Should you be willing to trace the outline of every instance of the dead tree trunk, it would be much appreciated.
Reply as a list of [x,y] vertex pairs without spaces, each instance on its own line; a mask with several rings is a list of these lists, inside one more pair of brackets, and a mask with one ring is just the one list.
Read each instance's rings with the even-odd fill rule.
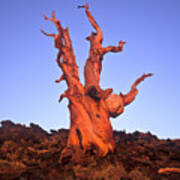
[[67,27],[64,29],[61,25],[60,21],[55,18],[55,12],[52,13],[52,18],[49,18],[44,15],[45,20],[52,21],[57,28],[59,34],[48,34],[41,30],[44,35],[54,37],[55,42],[55,46],[59,51],[57,57],[57,63],[63,73],[61,77],[55,82],[60,82],[61,80],[65,80],[68,88],[60,97],[60,102],[65,96],[69,101],[68,109],[69,107],[71,122],[67,146],[61,154],[61,160],[66,154],[68,149],[81,149],[85,152],[93,146],[97,148],[96,152],[101,156],[105,156],[110,151],[114,151],[115,145],[113,138],[113,132],[109,117],[116,117],[122,113],[125,106],[131,103],[135,98],[138,92],[136,88],[137,84],[152,74],[147,74],[135,81],[130,90],[126,95],[120,93],[119,95],[113,94],[111,88],[104,90],[99,85],[101,69],[102,69],[102,62],[105,54],[109,52],[119,52],[123,50],[124,41],[120,41],[119,46],[112,46],[104,47],[102,46],[103,38],[102,32],[100,28],[89,11],[88,4],[79,7],[86,9],[84,10],[91,24],[95,30],[87,39],[90,43],[89,57],[86,61],[84,69],[85,85],[82,84],[79,79],[78,68],[76,64],[75,58],[71,41]]

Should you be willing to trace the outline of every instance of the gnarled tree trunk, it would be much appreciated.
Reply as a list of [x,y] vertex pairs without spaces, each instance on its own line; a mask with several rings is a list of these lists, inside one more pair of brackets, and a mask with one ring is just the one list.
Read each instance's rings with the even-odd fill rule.
[[89,11],[88,4],[84,6],[79,6],[79,8],[84,8],[87,16],[91,24],[95,30],[87,39],[90,43],[89,57],[86,61],[84,69],[85,85],[82,84],[79,79],[78,68],[76,64],[75,58],[71,41],[67,27],[64,29],[61,25],[60,21],[55,18],[55,12],[52,13],[52,19],[44,15],[45,20],[51,20],[57,28],[59,34],[48,34],[41,30],[44,35],[54,37],[55,42],[55,46],[59,51],[57,57],[57,63],[63,73],[61,77],[56,82],[66,81],[68,87],[64,94],[60,96],[60,102],[65,96],[69,101],[68,109],[69,107],[71,122],[67,146],[62,153],[61,159],[65,156],[69,148],[77,149],[81,148],[85,152],[90,149],[92,145],[97,147],[97,153],[101,156],[105,156],[110,151],[114,151],[115,145],[113,138],[113,132],[109,117],[116,117],[124,111],[124,107],[133,101],[138,92],[136,88],[137,84],[138,84],[147,77],[153,74],[146,74],[135,81],[130,90],[126,95],[120,94],[113,94],[111,88],[104,90],[99,85],[101,69],[102,69],[102,62],[105,54],[109,52],[119,52],[123,50],[124,41],[120,41],[119,46],[112,46],[104,47],[102,46],[103,38],[102,32],[100,28]]

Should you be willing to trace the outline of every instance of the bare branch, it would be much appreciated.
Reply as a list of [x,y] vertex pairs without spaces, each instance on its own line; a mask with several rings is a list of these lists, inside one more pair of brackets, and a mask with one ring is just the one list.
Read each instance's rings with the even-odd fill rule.
[[89,10],[88,4],[87,2],[85,6],[78,6],[81,8],[83,8],[84,7],[85,9],[86,14],[91,24],[94,28],[95,29],[97,34],[95,38],[96,38],[96,41],[102,43],[103,38],[103,34],[99,26],[93,17]]
[[80,5],[76,7],[80,9],[81,8],[85,8],[85,5]]
[[64,74],[62,74],[59,79],[58,79],[54,82],[59,83],[63,80],[65,80],[65,78]]
[[123,49],[123,45],[127,42],[123,41],[120,41],[119,46],[109,46],[105,48],[103,48],[104,53],[111,52],[121,52]]
[[[53,22],[56,27],[58,31],[57,35],[55,34],[49,34],[42,30],[40,31],[47,36],[51,36],[54,37],[55,47],[59,50],[56,61],[58,65],[61,69],[63,71],[63,75],[55,82],[60,82],[63,80],[65,80],[68,86],[68,90],[62,95],[61,95],[60,99],[61,101],[63,97],[66,97],[70,98],[70,95],[77,94],[83,91],[83,87],[79,79],[78,68],[76,64],[75,58],[72,45],[71,38],[70,39],[68,28],[64,29],[62,27],[60,22],[55,16],[55,12],[52,12],[52,18],[46,17],[48,16],[43,15],[45,20],[48,20]],[[79,88],[74,88],[75,86]],[[68,92],[68,96],[67,97],[67,92]]]
[[58,101],[59,103],[64,99],[62,98],[66,98],[64,97],[68,98],[67,91],[64,92],[66,93],[63,93],[60,97]]
[[59,20],[55,18],[55,13],[53,10],[52,14],[52,18],[47,17],[44,13],[43,15],[45,20],[48,20],[53,22],[56,27],[58,31],[58,34],[57,35],[53,34],[49,34],[47,33],[43,30],[40,31],[47,36],[53,36],[55,40],[55,47],[59,49],[61,51],[62,51],[63,41],[63,29]]
[[58,31],[62,31],[63,29],[59,20],[55,18],[55,13],[53,10],[52,14],[52,18],[47,17],[44,13],[43,15],[45,20],[48,20],[53,22],[56,27]]
[[128,105],[132,102],[133,102],[135,98],[138,93],[138,90],[136,89],[131,89],[128,93],[124,95],[121,93],[120,94],[121,97],[123,97],[124,105],[124,106]]
[[46,36],[54,37],[54,39],[56,35],[54,34],[49,34],[45,32],[45,31],[41,29],[41,32]]
[[[94,99],[100,99],[106,97],[106,89],[105,91],[101,89],[99,83],[100,79],[100,75],[102,68],[102,62],[104,55],[108,52],[118,52],[122,51],[123,47],[123,46],[125,43],[124,41],[120,41],[119,46],[109,46],[105,48],[103,47],[102,46],[103,35],[101,30],[99,26],[95,20],[90,12],[88,7],[88,3],[87,2],[85,6],[78,6],[78,8],[85,8],[85,11],[88,18],[91,24],[94,28],[96,31],[96,33],[93,33],[89,36],[87,38],[90,42],[90,46],[89,57],[86,62],[84,69],[85,84],[85,88],[86,94],[89,94],[92,98],[92,93]],[[93,91],[93,92],[90,91],[94,90]]]
[[165,174],[176,173],[180,173],[180,168],[162,168],[158,170],[158,173],[161,174]]
[[47,17],[44,13],[42,14],[45,20],[53,21],[52,20],[52,18]]
[[149,74],[145,74],[143,75],[134,82],[132,86],[130,91],[126,94],[124,96],[121,92],[120,95],[122,98],[123,96],[124,106],[125,106],[129,104],[134,101],[135,98],[138,93],[138,91],[136,87],[139,83],[141,83],[144,79],[153,75],[152,73],[147,73]]
[[132,88],[133,89],[135,89],[137,85],[143,81],[144,81],[144,79],[153,75],[152,73],[147,73],[149,74],[144,74],[133,83]]

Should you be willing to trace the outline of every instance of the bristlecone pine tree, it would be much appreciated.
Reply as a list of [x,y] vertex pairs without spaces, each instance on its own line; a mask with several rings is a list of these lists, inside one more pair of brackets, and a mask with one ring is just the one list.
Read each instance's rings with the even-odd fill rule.
[[89,55],[85,65],[84,70],[85,86],[80,81],[78,71],[78,67],[76,63],[71,40],[68,29],[62,27],[60,21],[56,19],[54,11],[52,14],[52,18],[43,15],[45,20],[52,21],[58,30],[58,34],[49,34],[41,30],[42,33],[47,36],[53,37],[55,41],[55,47],[59,50],[56,61],[63,73],[61,77],[56,82],[66,81],[68,88],[60,97],[59,102],[65,97],[68,98],[69,102],[68,109],[69,107],[71,121],[69,134],[66,148],[62,151],[60,159],[61,160],[69,154],[71,148],[71,153],[82,149],[84,153],[91,149],[92,146],[96,148],[96,153],[101,156],[105,156],[110,151],[114,151],[115,145],[113,138],[113,130],[110,121],[110,117],[114,118],[120,115],[124,111],[124,107],[132,102],[135,98],[138,92],[136,86],[147,77],[151,76],[151,73],[143,75],[134,82],[130,91],[126,94],[113,94],[111,88],[104,90],[101,88],[99,83],[100,79],[100,75],[102,68],[102,62],[105,54],[109,52],[121,52],[125,43],[124,41],[120,41],[119,46],[102,47],[103,37],[102,31],[90,12],[87,4],[84,6],[78,6],[78,8],[84,8],[87,16],[91,24],[96,32],[91,33],[86,39],[90,42],[90,47]]

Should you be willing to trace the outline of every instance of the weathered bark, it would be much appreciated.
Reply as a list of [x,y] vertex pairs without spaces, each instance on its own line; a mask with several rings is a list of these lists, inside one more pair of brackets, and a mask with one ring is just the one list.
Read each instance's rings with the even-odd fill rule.
[[52,21],[57,28],[59,34],[48,34],[41,30],[44,35],[53,37],[55,41],[55,46],[59,51],[57,57],[57,63],[63,73],[61,77],[56,82],[66,81],[68,87],[64,94],[61,95],[59,101],[61,101],[65,96],[69,101],[68,109],[69,107],[71,123],[70,126],[70,131],[68,139],[67,146],[61,154],[61,159],[68,154],[68,150],[73,148],[75,150],[81,149],[85,152],[90,149],[92,145],[96,147],[97,154],[104,156],[110,151],[114,150],[115,146],[112,127],[109,118],[112,117],[116,117],[122,113],[125,106],[131,103],[135,98],[138,92],[136,88],[137,84],[138,84],[147,77],[153,75],[151,74],[144,75],[133,84],[130,92],[125,95],[121,94],[120,95],[112,94],[112,88],[102,90],[99,84],[103,58],[106,53],[111,52],[119,52],[123,50],[124,41],[120,41],[119,46],[112,46],[104,47],[102,46],[103,38],[102,32],[96,21],[95,21],[88,8],[88,4],[79,7],[85,8],[85,12],[91,24],[97,32],[91,34],[87,39],[90,43],[89,57],[86,61],[84,71],[85,85],[83,86],[79,80],[78,67],[76,63],[72,45],[68,30],[68,28],[64,29],[61,25],[60,21],[55,18],[55,12],[52,13],[52,18],[49,18],[44,15],[45,20]]
[[180,173],[180,168],[162,168],[158,170],[158,173],[161,174],[167,174],[176,173]]

